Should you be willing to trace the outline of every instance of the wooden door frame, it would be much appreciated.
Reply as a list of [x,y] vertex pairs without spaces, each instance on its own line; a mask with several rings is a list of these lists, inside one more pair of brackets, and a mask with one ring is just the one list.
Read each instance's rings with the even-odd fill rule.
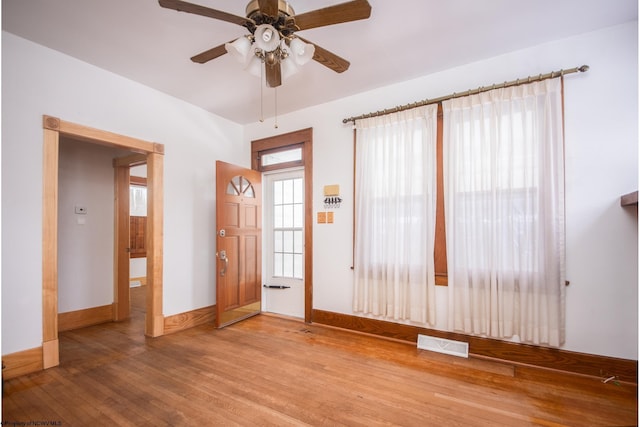
[[[42,308],[43,335],[42,356],[44,369],[59,365],[58,312],[58,191],[59,145],[61,135],[78,141],[126,149],[146,156],[148,185],[147,284],[147,308],[145,327],[145,335],[155,337],[163,334],[164,318],[162,314],[163,218],[163,179],[164,145],[137,139],[68,122],[55,117],[43,115],[43,196],[42,279]],[[115,295],[123,295],[117,291],[117,273],[118,257],[114,249]]]
[[305,323],[312,323],[313,303],[313,194],[313,128],[307,128],[305,129],[252,141],[251,146],[251,168],[262,172],[260,165],[260,152],[298,144],[302,144],[303,150],[303,160],[304,174],[305,208],[305,216],[304,247],[305,253],[304,260],[305,270],[304,274],[305,290]]

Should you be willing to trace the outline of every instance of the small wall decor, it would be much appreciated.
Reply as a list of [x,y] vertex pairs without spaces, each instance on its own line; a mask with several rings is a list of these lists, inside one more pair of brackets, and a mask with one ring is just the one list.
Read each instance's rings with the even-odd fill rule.
[[320,224],[333,224],[334,222],[334,212],[330,211],[326,212],[324,211],[321,211],[317,212],[317,223]]
[[326,212],[318,212],[317,215],[317,220],[318,224],[324,224],[328,221],[327,220]]
[[333,224],[334,222],[334,212],[327,212],[327,216],[326,220],[327,224]]
[[342,201],[339,194],[339,185],[328,185],[324,187],[324,205],[325,209],[335,209],[339,208]]

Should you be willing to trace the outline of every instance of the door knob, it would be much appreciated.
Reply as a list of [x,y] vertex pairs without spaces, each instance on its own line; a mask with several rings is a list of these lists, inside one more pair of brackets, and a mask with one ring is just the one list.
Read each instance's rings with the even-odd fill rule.
[[224,261],[224,263],[223,267],[220,271],[220,276],[225,276],[226,271],[228,267],[229,261],[228,257],[227,257],[225,249],[219,252],[219,259],[223,261]]

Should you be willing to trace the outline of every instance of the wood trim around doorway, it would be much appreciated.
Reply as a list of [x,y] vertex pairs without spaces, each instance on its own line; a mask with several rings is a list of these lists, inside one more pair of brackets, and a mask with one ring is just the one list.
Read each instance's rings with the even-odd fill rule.
[[42,284],[43,324],[42,368],[45,369],[59,365],[58,321],[58,191],[59,142],[62,135],[79,141],[126,149],[146,156],[147,166],[151,173],[148,179],[149,198],[149,206],[152,213],[148,226],[148,237],[152,242],[148,246],[147,293],[148,291],[147,320],[145,327],[145,335],[155,337],[163,334],[164,320],[162,314],[162,288],[163,284],[162,269],[163,248],[162,235],[163,213],[162,209],[163,191],[163,175],[164,145],[129,137],[76,124],[45,115],[43,119],[43,197]]
[[262,171],[259,160],[261,152],[288,146],[302,144],[303,148],[303,153],[305,205],[305,229],[304,233],[305,251],[304,261],[305,305],[305,323],[312,323],[313,303],[313,184],[313,128],[307,128],[305,129],[252,141],[251,166],[252,169]]

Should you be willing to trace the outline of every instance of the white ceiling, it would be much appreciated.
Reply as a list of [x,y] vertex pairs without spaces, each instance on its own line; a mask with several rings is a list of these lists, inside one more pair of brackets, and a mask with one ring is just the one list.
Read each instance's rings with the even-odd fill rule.
[[[284,82],[278,90],[278,112],[282,114],[497,55],[600,28],[637,20],[638,0],[369,0],[372,7],[371,18],[365,20],[302,31],[301,36],[349,60],[352,66],[344,73],[338,74],[314,61],[304,66],[301,71]],[[190,62],[191,56],[245,34],[246,30],[238,25],[159,7],[157,0],[2,0],[2,29],[179,98],[240,124],[255,122],[259,118],[260,102],[259,79],[243,71],[233,57],[226,55],[204,64]],[[248,0],[191,0],[201,5],[242,16]],[[297,14],[340,3],[346,0],[289,0]]]

